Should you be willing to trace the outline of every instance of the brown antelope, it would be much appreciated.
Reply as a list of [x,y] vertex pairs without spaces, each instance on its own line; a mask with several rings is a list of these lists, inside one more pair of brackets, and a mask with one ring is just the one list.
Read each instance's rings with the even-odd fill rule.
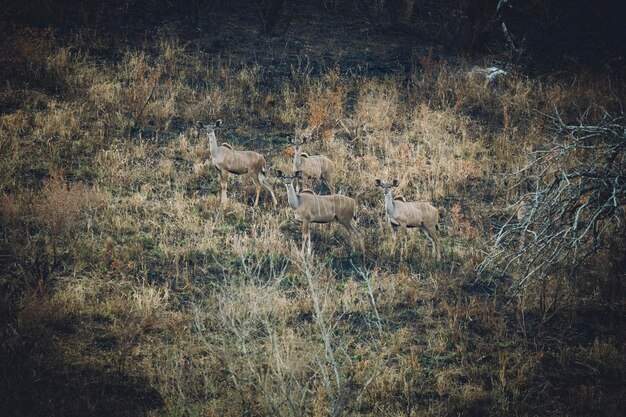
[[[302,223],[302,246],[301,251],[303,255],[307,244],[308,246],[308,254],[311,255],[310,223],[330,223],[336,220],[345,227],[351,237],[353,232],[359,235],[359,231],[352,222],[356,217],[356,204],[355,200],[346,196],[336,194],[323,196],[317,195],[312,190],[304,190],[297,194],[293,185],[293,180],[302,176],[298,171],[294,176],[284,175],[281,171],[277,171],[277,175],[282,178],[286,187],[288,201],[293,210],[295,210],[295,218]],[[363,249],[363,244],[361,241],[361,246]]]
[[214,129],[221,126],[221,120],[217,120],[213,125],[204,125],[200,122],[195,123],[198,128],[205,127],[209,138],[212,161],[215,168],[219,171],[221,190],[221,204],[227,203],[227,185],[229,173],[240,175],[245,174],[251,177],[255,184],[256,188],[256,195],[254,205],[256,207],[258,203],[261,187],[263,187],[270,192],[274,205],[277,205],[277,201],[273,191],[265,179],[265,171],[266,161],[263,155],[250,151],[237,151],[227,144],[218,145]]
[[[334,194],[335,190],[333,182],[334,164],[329,158],[323,155],[309,155],[308,153],[302,152],[302,146],[306,141],[306,137],[303,137],[303,139],[299,141],[291,139],[290,143],[295,147],[293,168],[294,172],[300,172],[304,175],[305,179],[311,178],[315,180],[321,180],[325,182],[329,188],[331,194]],[[300,181],[297,182],[298,190],[300,190]]]
[[407,228],[412,228],[419,227],[426,235],[430,240],[432,244],[432,253],[436,256],[438,260],[441,259],[439,242],[438,228],[439,214],[438,209],[427,202],[406,202],[403,197],[393,197],[391,189],[399,185],[398,179],[394,179],[392,182],[384,183],[377,177],[374,184],[383,189],[385,198],[385,206],[388,220],[393,229],[394,246],[397,239],[396,228],[400,226],[402,237],[406,237],[407,233]]

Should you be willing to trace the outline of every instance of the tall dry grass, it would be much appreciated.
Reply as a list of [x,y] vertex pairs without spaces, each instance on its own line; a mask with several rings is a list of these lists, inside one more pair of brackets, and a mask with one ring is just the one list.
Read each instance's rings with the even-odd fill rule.
[[[576,414],[569,401],[578,385],[558,387],[557,378],[598,376],[585,369],[610,370],[609,363],[623,363],[623,346],[609,332],[583,344],[574,333],[556,326],[576,311],[577,290],[564,279],[513,300],[504,296],[512,276],[479,281],[474,273],[505,205],[520,190],[509,188],[504,175],[525,165],[530,151],[542,146],[551,133],[537,112],[550,112],[553,106],[574,117],[592,103],[612,110],[623,100],[623,87],[613,88],[606,78],[584,77],[571,84],[549,79],[530,79],[515,71],[495,85],[470,75],[471,66],[423,58],[426,70],[406,76],[371,77],[334,68],[315,76],[305,67],[293,67],[291,76],[274,79],[269,70],[257,65],[239,65],[220,58],[207,59],[172,38],[160,37],[154,50],[128,50],[118,62],[100,61],[42,37],[40,43],[14,45],[22,57],[35,47],[47,50],[46,59],[32,66],[32,76],[63,91],[62,98],[41,94],[0,115],[2,256],[8,260],[0,282],[13,299],[13,336],[1,345],[13,352],[29,348],[17,370],[48,369],[52,384],[57,371],[25,335],[31,333],[63,352],[62,363],[97,370],[102,379],[148,386],[158,392],[147,415],[489,415]],[[336,162],[338,190],[357,199],[359,227],[367,246],[363,254],[346,244],[347,233],[338,225],[313,225],[313,257],[305,259],[298,253],[300,230],[287,203],[284,186],[270,174],[269,180],[280,200],[277,209],[265,198],[257,210],[249,204],[255,188],[247,178],[232,176],[227,207],[220,206],[216,174],[210,165],[207,137],[189,130],[196,120],[224,119],[218,138],[240,149],[263,151],[271,168],[291,169],[286,136],[303,127],[314,133],[306,152],[326,154]],[[396,192],[411,200],[428,200],[441,209],[443,263],[431,259],[425,238],[411,232],[404,260],[397,257],[384,211],[382,193],[373,186],[375,177],[401,180]],[[618,408],[597,399],[616,400],[618,390],[606,388],[609,378],[580,383],[589,402],[585,410],[617,416]],[[547,300],[558,300],[553,322],[538,316]],[[610,372],[618,379],[624,376],[621,364]],[[50,406],[61,414],[63,402]],[[24,92],[6,91],[16,97]]]

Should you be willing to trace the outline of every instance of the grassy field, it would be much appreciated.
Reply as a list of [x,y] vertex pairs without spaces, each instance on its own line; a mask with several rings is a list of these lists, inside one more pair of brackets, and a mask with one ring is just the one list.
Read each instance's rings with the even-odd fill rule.
[[[593,160],[593,149],[577,150],[539,178],[527,169],[551,143],[568,144],[572,137],[559,131],[556,116],[565,124],[600,126],[608,118],[622,115],[626,89],[621,72],[581,69],[531,76],[516,67],[492,83],[477,69],[490,65],[489,58],[446,57],[427,51],[417,53],[414,70],[383,75],[328,65],[309,66],[304,52],[286,71],[201,51],[164,28],[138,45],[117,47],[115,55],[97,54],[107,47],[105,34],[86,31],[62,35],[48,28],[22,27],[6,38],[0,63],[7,81],[0,89],[0,288],[1,415],[243,416],[477,416],[492,415],[619,416],[626,403],[624,208],[593,235],[601,240],[573,269],[551,261],[540,278],[529,280],[522,267],[535,260],[522,257],[505,270],[494,259],[508,259],[519,251],[517,244],[497,247],[495,237],[504,225],[514,223],[519,203],[549,178]],[[329,156],[336,164],[336,189],[358,201],[357,226],[365,243],[364,253],[339,224],[312,226],[313,255],[302,257],[300,229],[275,170],[292,171],[293,151],[288,140],[304,128],[313,132],[305,151]],[[224,120],[216,138],[236,149],[260,151],[268,160],[268,179],[279,201],[276,208],[265,191],[257,208],[252,207],[255,189],[250,178],[230,175],[228,205],[220,205],[217,171],[211,166],[208,136],[193,129],[196,121],[210,122]],[[376,178],[400,180],[396,192],[408,200],[427,200],[440,209],[441,262],[432,257],[427,238],[413,230],[401,255],[386,218],[382,191],[374,185]],[[623,187],[624,156],[621,152],[609,163]],[[625,195],[618,193],[615,205],[624,207]],[[326,186],[314,185],[316,192],[328,193]]]

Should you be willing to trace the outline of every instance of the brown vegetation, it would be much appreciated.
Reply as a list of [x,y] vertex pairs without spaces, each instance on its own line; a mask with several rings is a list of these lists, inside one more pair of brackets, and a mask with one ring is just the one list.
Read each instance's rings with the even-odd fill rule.
[[[445,58],[429,49],[412,50],[415,68],[382,74],[338,66],[310,65],[303,49],[286,58],[290,65],[272,66],[206,51],[212,43],[183,43],[172,27],[162,26],[152,39],[143,33],[129,46],[123,37],[80,28],[68,33],[22,26],[9,32],[1,51],[2,75],[10,79],[0,89],[0,415],[300,416],[621,415],[626,397],[626,319],[623,113],[626,90],[622,72],[581,70],[530,77],[518,67],[492,83],[472,70],[491,61]],[[298,227],[284,194],[278,194],[278,205],[254,207],[251,182],[233,175],[228,207],[221,207],[218,176],[209,171],[210,147],[206,134],[193,134],[195,120],[225,120],[219,139],[265,155],[269,184],[279,186],[273,170],[291,171],[294,158],[287,137],[303,125],[311,129],[310,152],[328,155],[335,164],[334,181],[338,192],[355,199],[365,252],[351,251],[341,227],[311,228],[312,257],[300,256]],[[407,201],[431,201],[441,212],[440,261],[432,257],[423,236],[411,235],[399,260],[375,178],[396,178]],[[105,11],[84,10],[85,22],[107,20]],[[530,201],[528,216],[515,217],[521,201]],[[139,2],[129,2],[117,12],[125,19]],[[268,39],[266,54],[280,54]],[[217,12],[205,9],[195,20]],[[330,9],[342,2],[323,2]]]

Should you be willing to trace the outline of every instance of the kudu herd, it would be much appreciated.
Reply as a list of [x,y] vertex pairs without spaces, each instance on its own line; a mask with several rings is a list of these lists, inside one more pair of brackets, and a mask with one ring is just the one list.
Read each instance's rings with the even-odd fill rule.
[[[292,175],[285,174],[281,171],[276,172],[277,176],[282,179],[286,188],[288,203],[294,211],[295,219],[301,223],[302,254],[308,249],[308,255],[312,253],[310,230],[310,223],[330,223],[336,221],[344,226],[352,239],[353,234],[358,237],[361,249],[364,253],[364,242],[355,224],[357,208],[356,201],[352,198],[339,194],[335,194],[334,173],[335,165],[328,157],[321,155],[311,156],[301,150],[309,137],[305,136],[298,140],[289,140],[295,149]],[[195,123],[197,129],[205,129],[209,140],[212,163],[219,173],[222,205],[227,204],[227,188],[228,174],[247,175],[251,177],[256,187],[254,206],[258,205],[261,188],[265,188],[270,194],[275,206],[277,201],[273,191],[266,179],[266,161],[263,155],[250,151],[237,151],[227,144],[218,145],[215,130],[221,126],[221,120],[217,120],[214,124],[210,125],[199,122]],[[384,189],[386,214],[393,231],[394,247],[397,239],[396,228],[400,228],[402,237],[406,238],[407,228],[420,228],[432,242],[432,253],[439,261],[441,257],[438,230],[439,213],[437,208],[426,202],[407,202],[401,197],[393,198],[391,189],[399,185],[398,179],[385,184],[377,177],[375,185]],[[303,189],[300,184],[307,179],[324,181],[330,190],[331,195],[319,195],[310,189]]]

